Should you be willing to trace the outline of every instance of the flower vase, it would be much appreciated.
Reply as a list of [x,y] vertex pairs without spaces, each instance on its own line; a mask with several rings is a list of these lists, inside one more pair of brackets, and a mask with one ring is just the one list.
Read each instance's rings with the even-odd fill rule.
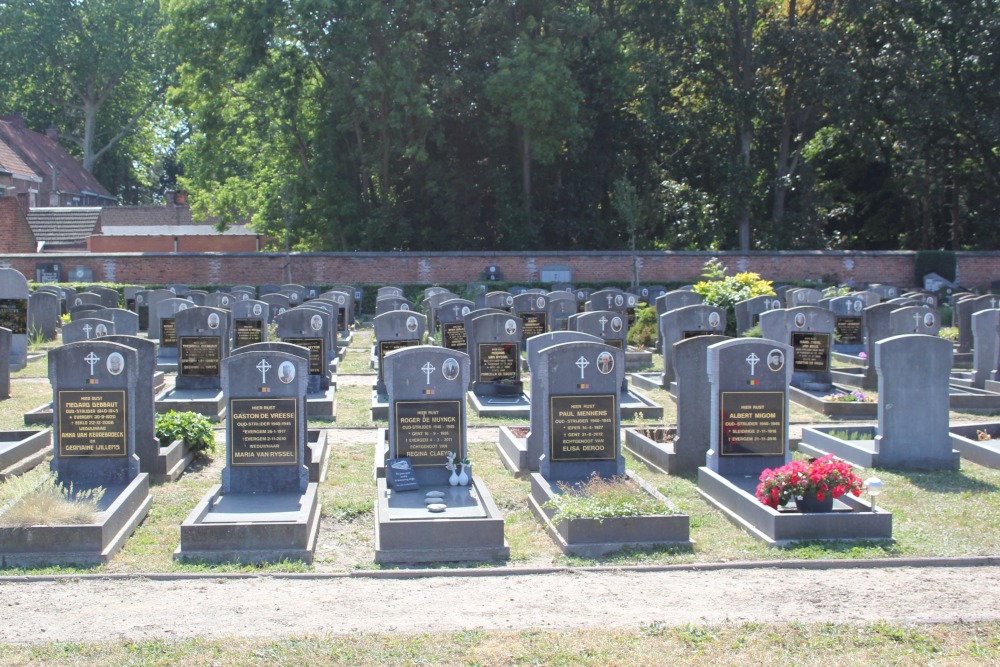
[[457,486],[459,483],[459,476],[454,468],[451,469],[451,474],[449,478],[449,484],[452,486]]
[[[458,484],[462,486],[468,486],[470,479],[470,475],[466,472],[466,468],[467,464],[461,464],[461,471],[458,477]],[[471,468],[471,464],[467,465]]]
[[815,493],[804,496],[800,498],[796,497],[795,502],[800,513],[827,513],[832,511],[834,499],[832,493],[826,492],[823,500],[818,500]]

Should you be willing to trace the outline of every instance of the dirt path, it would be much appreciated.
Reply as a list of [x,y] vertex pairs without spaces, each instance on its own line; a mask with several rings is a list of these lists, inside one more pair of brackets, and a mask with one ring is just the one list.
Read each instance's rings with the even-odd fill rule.
[[[141,578],[68,578],[44,581],[0,581],[0,643],[174,639],[197,637],[277,637],[364,632],[442,632],[465,628],[496,630],[632,627],[654,623],[670,625],[758,622],[822,621],[853,622],[884,620],[899,622],[978,621],[1000,619],[1000,588],[989,584],[1000,577],[1000,566],[960,567],[815,569],[773,568],[648,571],[567,571],[544,574],[493,576],[440,576],[412,579],[369,577],[213,577],[152,580]],[[772,603],[776,588],[797,599],[795,604]]]

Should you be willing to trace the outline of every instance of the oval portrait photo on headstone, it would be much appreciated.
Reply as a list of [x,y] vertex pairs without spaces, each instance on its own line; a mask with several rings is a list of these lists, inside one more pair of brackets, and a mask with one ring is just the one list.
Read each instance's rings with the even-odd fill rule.
[[614,301],[615,305],[619,307],[621,307],[624,303],[624,298],[620,294],[615,296]]
[[806,323],[806,316],[802,313],[797,313],[794,317],[794,323],[797,328],[803,328]]
[[924,323],[925,327],[930,328],[935,325],[935,317],[933,313],[926,313],[924,317]]
[[207,321],[208,327],[213,330],[218,328],[220,323],[220,319],[217,313],[212,313],[208,315]]
[[544,309],[546,304],[545,302],[545,298],[543,297],[538,297],[536,301],[536,307],[539,309]]
[[460,368],[458,361],[454,358],[447,358],[442,365],[442,374],[446,380],[453,381],[458,377]]
[[601,352],[597,358],[597,367],[600,373],[604,374],[608,374],[614,369],[614,356],[609,352]]
[[253,305],[252,310],[253,315],[257,316],[261,316],[262,314],[262,308],[260,304],[257,304]]
[[178,304],[178,311],[182,311],[187,309],[187,304],[185,303],[180,303],[182,304]]
[[463,316],[468,315],[471,311],[469,307],[467,306],[463,306],[461,312]]
[[108,372],[112,375],[116,376],[121,374],[124,369],[124,358],[119,352],[113,352],[107,357],[106,365]]
[[715,312],[709,313],[708,321],[710,328],[716,329],[720,326],[721,320],[719,313]]
[[768,353],[767,360],[767,365],[770,370],[775,372],[779,371],[783,368],[785,359],[784,358],[784,353],[778,349],[773,349]]
[[230,298],[227,296],[223,296],[222,298],[221,296],[221,301],[222,305],[227,306],[230,304]]
[[409,316],[406,321],[406,329],[412,333],[417,331],[418,325],[416,318],[413,316]]
[[506,298],[506,305],[511,306],[513,305],[513,297],[508,295]]
[[623,325],[623,321],[621,317],[616,316],[611,319],[611,327],[612,331],[617,332],[621,332]]
[[313,315],[310,320],[310,324],[311,328],[315,331],[320,331],[322,328],[322,317],[319,315]]
[[278,373],[278,377],[281,382],[285,384],[289,384],[295,379],[296,373],[295,367],[293,363],[289,361],[284,361],[279,366]]
[[505,323],[505,332],[509,335],[514,335],[517,329],[515,321],[512,319],[508,319]]

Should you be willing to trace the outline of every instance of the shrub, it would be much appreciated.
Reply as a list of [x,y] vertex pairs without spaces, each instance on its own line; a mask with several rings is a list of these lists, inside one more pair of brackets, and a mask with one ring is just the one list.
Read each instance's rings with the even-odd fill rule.
[[656,311],[655,307],[650,306],[638,310],[633,324],[628,333],[627,340],[628,344],[634,346],[641,348],[648,348],[655,347],[655,343],[658,335],[658,324]]
[[775,294],[771,281],[763,280],[758,274],[751,272],[744,272],[731,276],[724,275],[726,270],[719,260],[714,258],[706,263],[703,274],[707,279],[694,284],[694,291],[702,296],[706,304],[718,306],[727,309],[727,323],[726,334],[736,335],[735,312],[734,307],[735,303],[758,296]]
[[156,436],[164,446],[180,439],[197,455],[204,456],[215,451],[216,445],[215,437],[210,420],[206,417],[197,413],[171,411],[165,414],[159,414],[156,418]]

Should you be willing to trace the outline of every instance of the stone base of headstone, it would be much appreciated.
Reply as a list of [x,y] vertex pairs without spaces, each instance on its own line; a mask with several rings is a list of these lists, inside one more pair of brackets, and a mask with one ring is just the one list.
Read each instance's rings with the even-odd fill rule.
[[372,392],[371,417],[372,421],[381,420],[388,420],[389,414],[389,408],[388,397],[373,389]]
[[857,352],[843,352],[835,350],[832,354],[832,361],[834,361],[851,366],[863,368],[868,362],[857,354],[864,351],[864,346],[858,346],[859,348]]
[[637,428],[625,428],[625,435],[624,448],[644,464],[654,470],[664,474],[676,474],[677,460],[674,438],[676,430],[672,428],[658,427],[653,427],[657,436],[661,435],[663,439],[650,437],[651,434],[642,432]]
[[977,389],[960,383],[950,382],[949,397],[949,406],[951,410],[973,413],[994,413],[1000,410],[1000,383],[989,381],[985,389]]
[[35,567],[45,565],[70,565],[88,566],[108,563],[145,517],[152,502],[149,492],[149,476],[145,473],[141,473],[125,487],[107,487],[96,522],[92,524],[54,525],[39,525],[27,527],[0,527],[0,567]]
[[[798,446],[798,451],[817,457],[830,453],[837,457],[856,465],[867,468],[878,467],[885,467],[930,470],[958,470],[960,463],[960,453],[953,448],[949,454],[931,459],[914,458],[901,465],[896,463],[887,465],[884,460],[880,461],[876,441],[877,431],[875,427],[855,427],[805,427],[802,431],[802,438]],[[954,438],[951,444],[954,448]]]
[[345,354],[353,339],[353,333],[348,331],[349,332],[338,332],[336,339],[336,352],[342,359]]
[[[594,557],[628,548],[647,548],[659,545],[691,545],[689,515],[681,514],[606,518],[602,520],[586,519],[575,519],[553,523],[554,510],[544,506],[561,491],[539,473],[531,473],[531,492],[528,499],[532,510],[545,527],[562,552],[568,555]],[[650,495],[663,501],[670,502],[654,488],[629,470],[625,478]]]
[[157,357],[156,372],[175,374],[178,372],[178,364],[176,360],[164,359]]
[[376,435],[374,455],[373,480],[377,480],[386,477],[386,466],[389,456],[389,436],[387,428],[378,428]]
[[645,372],[641,373],[630,373],[629,380],[634,387],[650,390],[664,390],[668,388],[663,385],[663,378],[662,373],[656,372]]
[[[862,389],[866,384],[865,375],[866,371],[863,366],[858,368],[841,368],[831,370],[831,376],[834,384],[848,387],[852,389]],[[878,387],[872,387],[873,390]]]
[[735,524],[753,537],[770,545],[777,546],[808,540],[892,540],[892,514],[879,507],[873,512],[870,503],[848,494],[835,501],[833,511],[828,513],[799,513],[791,502],[787,508],[774,509],[760,502],[754,495],[759,476],[725,477],[703,466],[699,469],[698,493]]
[[165,380],[166,376],[164,372],[160,371],[155,371],[153,375],[153,387],[154,395],[162,392],[165,386]]
[[156,458],[152,463],[150,473],[150,478],[152,482],[160,483],[176,481],[193,460],[195,455],[193,451],[184,443],[183,439],[179,439],[159,448]]
[[308,429],[306,446],[307,462],[309,473],[308,481],[316,483],[325,481],[327,468],[331,452],[331,448],[328,443],[327,433],[326,429]]
[[499,436],[496,448],[502,462],[507,469],[513,473],[529,471],[528,455],[527,434],[530,430],[530,426],[526,424],[512,427],[504,426],[499,426]]
[[52,402],[49,402],[31,410],[25,413],[23,418],[25,426],[52,426],[53,422]]
[[958,451],[963,459],[990,468],[1000,468],[1000,423],[996,422],[954,425],[949,428],[953,448]]
[[663,419],[663,407],[653,402],[650,398],[639,392],[634,390],[619,393],[620,419],[633,419],[637,418],[641,415],[643,419]]
[[326,392],[320,393],[311,393],[306,395],[307,411],[307,417],[312,418],[331,420],[335,420],[336,412],[336,404],[335,389],[332,383],[330,387]]
[[825,391],[807,391],[793,386],[789,386],[789,401],[834,419],[849,419],[864,420],[877,418],[878,403],[848,402],[826,400],[825,396],[838,392],[847,394],[856,389],[835,385]]
[[213,486],[188,516],[181,526],[181,542],[173,557],[180,561],[231,562],[249,564],[269,563],[284,560],[298,560],[311,564],[315,552],[319,528],[321,506],[318,501],[318,484],[310,483],[303,494],[223,494],[221,485]]
[[[504,538],[504,519],[482,480],[473,475],[469,486],[422,486],[415,491],[395,492],[389,489],[384,478],[377,481],[375,562],[380,563],[411,563],[467,561],[490,562],[507,560],[510,554],[509,546]],[[443,502],[449,507],[441,513],[431,513],[424,502],[426,491],[438,490],[444,493]]]
[[156,396],[155,401],[155,409],[157,414],[164,414],[171,411],[184,412],[192,412],[203,415],[213,422],[221,422],[225,417],[226,409],[222,390],[212,389],[199,389],[179,390],[173,387]]
[[634,348],[629,348],[625,354],[626,372],[630,372],[637,371],[652,364],[652,358],[653,354],[651,350],[640,351]]
[[953,355],[952,368],[958,368],[971,369],[973,365],[973,360],[974,352],[957,352]]
[[6,431],[0,431],[0,483],[10,477],[22,474],[38,465],[51,453],[52,437],[51,428],[40,431],[28,430]]
[[481,417],[498,417],[520,419],[528,419],[530,415],[530,401],[524,393],[514,396],[481,396],[470,390],[467,394],[467,406]]

